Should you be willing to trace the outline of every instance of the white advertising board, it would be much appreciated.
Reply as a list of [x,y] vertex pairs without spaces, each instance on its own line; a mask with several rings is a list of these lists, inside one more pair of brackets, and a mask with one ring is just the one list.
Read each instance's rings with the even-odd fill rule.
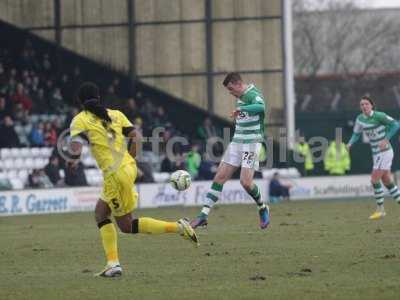
[[97,187],[88,187],[86,188],[60,188],[41,190],[33,190],[12,191],[0,192],[0,216],[32,214],[58,213],[78,211],[93,211],[101,189]]
[[[205,201],[206,195],[211,185],[212,181],[198,181],[193,183],[187,191],[178,192],[171,187],[170,184],[145,184],[138,186],[139,198],[139,208],[152,207],[157,207],[178,205],[193,206],[202,205]],[[221,199],[218,203],[219,204],[250,203],[254,203],[254,201],[245,191],[240,184],[240,180],[231,180],[225,184],[222,192]],[[256,180],[257,185],[260,187],[263,197],[265,197],[268,182],[265,180]]]
[[[29,214],[39,214],[84,211],[93,211],[101,191],[101,187],[83,187],[81,188],[58,188],[42,190],[25,190],[0,192],[0,216],[5,216]],[[303,200],[365,197],[373,195],[369,175],[356,175],[358,176],[318,177],[299,178],[290,180],[293,187],[290,192],[292,201]],[[212,181],[194,181],[188,190],[181,192],[177,192],[168,183],[138,184],[139,199],[138,208],[144,208],[174,206],[201,206],[205,201],[207,192],[211,185]],[[255,203],[243,189],[239,180],[231,180],[226,183],[218,204]],[[260,188],[263,199],[267,199],[269,180],[260,179],[255,181]]]
[[293,179],[289,181],[293,186],[290,191],[290,200],[304,200],[342,198],[367,197],[373,195],[373,190],[370,181],[370,175],[355,175],[353,176],[341,176],[333,177],[335,176],[323,177],[313,177]]

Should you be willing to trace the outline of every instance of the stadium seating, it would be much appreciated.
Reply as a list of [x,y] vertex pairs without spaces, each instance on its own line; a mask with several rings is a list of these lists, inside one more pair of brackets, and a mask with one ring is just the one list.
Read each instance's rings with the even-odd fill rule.
[[[48,162],[54,148],[54,138],[48,133],[55,131],[58,135],[69,126],[73,114],[74,92],[83,81],[96,80],[103,94],[110,85],[118,82],[113,97],[119,103],[116,108],[130,114],[132,123],[139,114],[143,126],[143,133],[150,134],[155,121],[169,129],[170,137],[181,136],[195,138],[197,126],[203,122],[208,113],[147,85],[141,82],[135,82],[135,89],[132,89],[132,81],[126,74],[120,73],[56,46],[31,34],[1,22],[2,32],[0,39],[1,68],[4,72],[0,75],[0,96],[4,98],[8,109],[2,108],[0,119],[0,125],[6,116],[10,116],[13,121],[13,127],[20,145],[0,145],[0,178],[8,180],[12,183],[13,188],[20,188],[27,184],[29,174],[35,169],[42,169]],[[87,147],[83,151],[82,160],[89,185],[100,185],[102,181],[101,173],[97,168],[96,164]],[[161,156],[150,151],[143,151],[143,163],[150,165],[153,171],[160,172]],[[61,89],[62,103],[66,108],[65,112],[61,110],[51,102],[53,93],[56,88]],[[16,101],[17,86],[23,86],[23,94],[31,100],[31,108]],[[131,111],[126,107],[127,98],[135,98],[138,107],[136,111]],[[167,180],[167,173],[155,173],[154,177],[156,181],[161,182]],[[216,127],[229,126],[227,122],[212,116]],[[159,107],[164,107],[165,115],[156,115]],[[38,130],[42,135],[42,140],[32,138]],[[29,57],[21,61],[21,53],[29,53]],[[49,61],[50,67],[46,69],[43,64],[45,58]],[[52,131],[42,128],[50,121]],[[69,79],[66,85],[63,79],[66,75]],[[38,79],[38,84],[33,86],[34,78]],[[45,96],[40,100],[40,92]],[[106,101],[106,94],[104,94],[104,104]],[[79,74],[75,73],[78,68]]]

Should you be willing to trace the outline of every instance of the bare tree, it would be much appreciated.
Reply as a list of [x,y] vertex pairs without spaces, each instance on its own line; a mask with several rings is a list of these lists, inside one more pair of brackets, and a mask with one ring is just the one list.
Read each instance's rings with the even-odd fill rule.
[[296,0],[293,7],[294,13],[294,49],[296,74],[313,77],[323,73],[347,75],[354,73],[364,75],[371,71],[377,71],[392,70],[395,66],[397,54],[396,49],[400,44],[400,33],[398,29],[400,24],[400,10],[398,15],[368,10],[363,10],[351,0],[324,0],[320,1],[306,0]]

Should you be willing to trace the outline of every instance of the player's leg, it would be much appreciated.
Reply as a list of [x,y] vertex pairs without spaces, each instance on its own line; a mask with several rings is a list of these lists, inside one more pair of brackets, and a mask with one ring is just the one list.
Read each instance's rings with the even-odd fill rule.
[[115,210],[112,211],[118,226],[122,232],[135,234],[138,233],[157,234],[168,233],[178,233],[197,245],[198,243],[196,234],[187,221],[182,219],[176,222],[168,222],[152,218],[144,217],[136,219],[132,218],[132,213],[137,205],[138,194],[135,189],[133,183],[136,176],[136,167],[133,165],[127,165],[117,172],[117,178],[119,190],[119,197],[116,203]]
[[382,186],[381,181],[386,185],[391,192],[392,196],[399,197],[397,187],[393,183],[391,178],[390,173],[393,157],[393,150],[387,150],[389,151],[382,152],[378,154],[373,157],[374,162],[373,171],[371,175],[371,181],[374,188],[374,192],[377,203],[377,208],[376,212],[371,215],[369,219],[380,219],[386,215],[383,204],[384,200],[383,195],[384,195]]
[[175,233],[180,235],[189,240],[196,245],[198,245],[198,240],[196,234],[187,221],[183,219],[181,219],[175,222],[169,222],[148,217],[134,218],[131,213],[129,213],[123,216],[115,217],[118,226],[122,232],[135,234],[139,233],[152,234]]
[[194,228],[207,225],[208,221],[208,216],[211,209],[219,199],[224,185],[226,181],[230,179],[235,171],[236,171],[238,167],[230,164],[226,162],[222,161],[219,166],[216,174],[214,178],[211,186],[206,195],[206,199],[204,204],[200,213],[196,218],[191,221],[190,225]]
[[122,275],[122,269],[120,266],[118,255],[117,240],[117,233],[114,225],[110,219],[111,210],[107,203],[99,199],[96,205],[95,210],[95,219],[100,232],[101,237],[103,246],[106,256],[107,264],[104,270],[97,274],[98,276],[109,277],[116,277]]
[[240,176],[240,182],[242,186],[246,191],[253,199],[256,202],[258,210],[260,221],[260,229],[264,229],[268,227],[270,221],[269,214],[269,207],[262,201],[260,188],[255,184],[253,179],[255,171],[253,168],[245,167],[242,165]]
[[396,202],[400,204],[400,192],[397,186],[393,181],[391,172],[388,170],[386,170],[383,175],[382,177],[382,181],[385,186],[388,190],[390,194]]
[[372,187],[373,185],[375,200],[376,198],[377,207],[376,211],[369,217],[369,219],[374,220],[379,219],[385,216],[386,214],[384,208],[384,193],[383,188],[381,183],[381,179],[385,170],[375,169],[372,172],[371,177],[371,181]]
[[400,204],[400,192],[396,184],[394,183],[391,172],[389,170],[385,170],[382,176],[382,182],[388,190],[390,194],[396,202]]
[[242,186],[245,190],[253,199],[256,202],[257,206],[261,206],[264,204],[261,198],[261,192],[258,186],[253,181],[255,170],[251,168],[242,167],[240,174],[240,182]]
[[392,179],[391,168],[392,163],[394,154],[393,155],[393,150],[390,150],[383,153],[382,152],[383,157],[383,161],[381,167],[384,171],[382,175],[382,182],[388,190],[390,194],[394,199],[396,202],[400,204],[400,192]]
[[241,184],[248,194],[253,198],[257,205],[260,222],[260,228],[264,229],[268,227],[270,220],[269,211],[269,207],[262,201],[261,196],[260,188],[253,181],[255,170],[258,170],[259,164],[259,157],[260,151],[262,146],[261,143],[256,143],[254,144],[246,144],[242,146],[241,169],[240,180]]
[[239,146],[236,144],[231,143],[228,147],[225,152],[222,160],[214,177],[213,182],[211,186],[206,195],[206,199],[201,211],[199,215],[190,223],[193,228],[200,226],[205,226],[208,222],[208,216],[211,209],[219,199],[224,185],[226,181],[230,179],[241,163],[241,154]]

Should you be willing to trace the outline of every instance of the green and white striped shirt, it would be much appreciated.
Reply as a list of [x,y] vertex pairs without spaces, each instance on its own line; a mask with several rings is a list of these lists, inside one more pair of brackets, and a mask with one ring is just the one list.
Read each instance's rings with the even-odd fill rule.
[[250,84],[243,94],[237,99],[236,108],[241,111],[236,118],[235,132],[233,137],[232,142],[244,144],[264,142],[264,127],[265,107],[264,98],[261,92],[252,84]]
[[379,143],[385,138],[390,139],[398,129],[398,124],[393,118],[382,112],[376,111],[372,111],[370,116],[366,116],[363,114],[361,114],[357,117],[353,132],[354,132],[353,136],[349,143],[352,144],[358,139],[357,136],[359,136],[363,133],[368,137],[372,152],[373,156],[389,150],[393,148],[389,143],[386,148],[381,150],[379,147]]

